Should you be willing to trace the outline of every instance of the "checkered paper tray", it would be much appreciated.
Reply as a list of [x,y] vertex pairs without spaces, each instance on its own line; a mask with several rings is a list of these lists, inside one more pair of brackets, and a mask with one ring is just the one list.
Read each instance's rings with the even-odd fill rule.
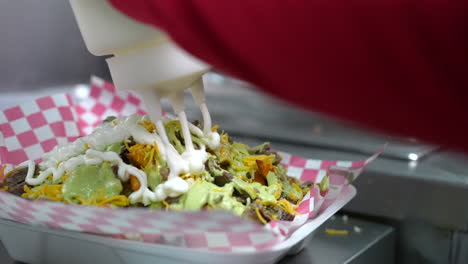
[[[316,219],[324,217],[323,212],[335,205],[340,198],[354,188],[349,184],[383,151],[383,147],[376,154],[364,161],[331,161],[306,159],[286,153],[281,153],[283,157],[282,165],[288,168],[288,175],[304,181],[319,183],[327,173],[330,179],[330,189],[322,193],[317,186],[306,194],[296,211],[300,213],[293,222],[273,221],[264,227],[226,212],[177,212],[151,211],[144,209],[114,209],[99,207],[87,207],[47,201],[31,201],[0,191],[0,217],[22,223],[72,231],[91,233],[121,239],[129,239],[188,248],[221,252],[258,251],[268,251],[282,243],[304,224],[313,224]],[[138,96],[128,92],[116,92],[113,85],[93,76],[89,97],[77,103],[73,103],[70,95],[65,94],[55,95],[39,99],[33,102],[7,109],[0,113],[0,164],[6,165],[8,171],[28,159],[39,162],[43,154],[49,151],[57,145],[72,141],[81,136],[87,134],[107,116],[119,116],[137,113],[144,114],[144,109]]]

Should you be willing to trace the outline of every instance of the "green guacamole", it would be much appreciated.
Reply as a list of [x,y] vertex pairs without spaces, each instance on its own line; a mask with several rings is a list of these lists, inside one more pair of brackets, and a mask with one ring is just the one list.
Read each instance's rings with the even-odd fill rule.
[[108,163],[104,163],[97,165],[79,165],[64,182],[62,190],[65,200],[74,203],[78,203],[77,198],[81,198],[87,201],[93,196],[98,196],[102,194],[107,198],[118,195],[122,192],[123,187],[120,181],[116,176]]

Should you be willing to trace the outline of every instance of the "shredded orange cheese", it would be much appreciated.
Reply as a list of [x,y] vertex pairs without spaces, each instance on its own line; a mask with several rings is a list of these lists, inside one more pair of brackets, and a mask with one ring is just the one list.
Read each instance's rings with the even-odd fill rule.
[[137,144],[131,147],[126,146],[129,152],[128,157],[132,162],[141,168],[148,168],[153,162],[159,151],[158,147],[156,143],[152,144],[154,145],[149,145]]
[[267,223],[267,222],[261,214],[259,208],[256,208],[255,210],[257,217],[262,223],[266,225]]
[[256,156],[245,157],[243,160],[244,165],[248,166],[252,168],[256,168],[257,167],[256,160],[261,160],[267,163],[272,163],[274,159],[274,156],[260,155]]
[[247,166],[247,170],[249,170],[251,174],[256,176],[249,182],[255,181],[257,181],[263,185],[265,181],[264,177],[268,174],[268,172],[272,170],[274,166],[273,165],[274,156],[260,155],[257,156],[243,157],[243,166]]
[[110,204],[112,204],[117,206],[122,207],[128,206],[129,202],[128,198],[124,195],[117,195],[104,200],[94,205],[99,206],[104,206]]
[[302,199],[302,198],[304,194],[301,188],[295,183],[291,183],[291,186],[302,195],[296,200],[298,200]]
[[75,198],[82,204],[80,205],[88,205],[91,203],[89,202],[84,199],[80,197]]
[[229,142],[229,136],[226,134],[222,134],[220,138],[220,142],[223,144],[228,144]]
[[240,174],[236,175],[236,177],[241,179],[242,180],[247,181],[251,179],[246,179],[248,178],[244,175],[238,175]]
[[196,177],[195,180],[194,184],[197,184],[202,182],[202,179],[200,177]]
[[299,192],[303,193],[302,192],[302,189],[295,183],[291,183],[291,186]]
[[105,206],[114,205],[119,207],[123,207],[128,206],[129,202],[128,198],[124,195],[118,195],[107,198],[106,199],[104,191],[101,191],[98,195],[94,195],[89,198],[89,200],[85,200],[85,199],[81,197],[77,197],[76,199],[82,204],[80,205],[93,206]]
[[124,144],[127,150],[131,149],[130,148],[128,144],[127,140],[124,140]]
[[290,192],[292,193],[289,193],[290,198],[294,200],[299,200],[299,196],[298,198],[294,193]]
[[21,197],[25,197],[34,200],[39,199],[43,199],[43,198],[54,201],[63,201],[62,189],[62,185],[44,185],[34,189],[30,189],[27,185],[24,185],[23,190],[24,188],[24,192]]
[[270,203],[264,202],[266,201],[258,200],[259,199],[255,200],[255,201],[260,203],[265,206],[271,205],[275,205],[276,203],[277,202]]
[[291,214],[297,215],[300,214],[296,211],[295,210],[289,201],[285,200],[281,200],[277,202],[276,205],[280,206],[283,210]]
[[228,161],[229,162],[231,158],[230,156],[231,156],[229,151],[227,147],[225,145],[221,145],[219,149],[219,156],[218,158],[220,162]]
[[69,175],[67,174],[66,174],[62,176],[60,180],[61,180],[62,183],[66,181]]
[[331,235],[348,235],[349,233],[349,231],[347,230],[339,230],[327,228],[326,231],[325,229],[326,234]]
[[198,175],[187,173],[189,174],[186,174],[179,177],[185,180],[192,179],[196,181],[200,178],[196,176]]
[[293,204],[286,200],[282,200],[275,202],[277,203],[267,203],[263,201],[257,199],[256,202],[258,202],[266,206],[269,205],[276,205],[280,207],[285,211],[290,214],[297,215],[301,214],[299,213],[295,210],[295,208],[297,206],[291,205]]
[[162,201],[162,203],[165,207],[165,211],[168,211],[169,209],[169,205],[166,201]]
[[148,132],[152,132],[156,130],[155,124],[149,121],[145,121],[147,120],[144,121],[139,124],[144,127]]
[[246,190],[247,189],[252,193],[256,193],[254,189],[255,188],[253,188],[250,186],[245,186]]
[[303,196],[309,192],[310,188],[304,188],[306,189],[302,189],[302,192]]
[[[22,194],[22,197],[28,198],[33,200],[40,199],[46,199],[48,200],[66,202],[63,197],[62,190],[62,185],[44,185],[37,188],[31,189],[26,185],[23,187],[25,193]],[[105,196],[103,191],[100,195],[91,196],[89,200],[86,200],[81,197],[76,198],[82,205],[103,206],[116,205],[114,206],[124,207],[129,205],[128,198],[124,195],[119,195],[107,198]]]
[[4,179],[6,167],[6,165],[2,165],[1,167],[0,165],[0,181],[1,183]]
[[276,182],[275,184],[278,186],[278,190],[274,195],[275,199],[279,199],[281,195],[282,191],[282,185],[280,183]]

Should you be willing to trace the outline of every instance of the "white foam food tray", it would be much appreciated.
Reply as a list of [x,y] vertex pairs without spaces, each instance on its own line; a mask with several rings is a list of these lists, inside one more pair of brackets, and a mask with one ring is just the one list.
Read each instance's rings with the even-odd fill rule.
[[53,229],[40,226],[33,226],[0,219],[0,238],[11,257],[16,260],[30,264],[64,264],[104,263],[121,264],[188,263],[221,263],[225,264],[252,263],[274,263],[286,255],[297,254],[312,237],[315,230],[351,200],[356,195],[356,189],[350,184],[329,207],[295,231],[289,237],[269,251],[255,252],[213,252],[163,245],[116,239],[90,234]]

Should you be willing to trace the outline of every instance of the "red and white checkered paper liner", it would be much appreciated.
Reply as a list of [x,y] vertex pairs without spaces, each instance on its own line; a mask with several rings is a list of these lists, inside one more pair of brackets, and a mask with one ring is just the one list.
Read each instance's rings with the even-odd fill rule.
[[[272,221],[265,227],[226,212],[217,211],[205,212],[178,212],[150,211],[146,209],[116,209],[80,206],[46,201],[31,201],[0,191],[0,217],[24,223],[68,230],[92,233],[120,238],[135,239],[147,242],[168,244],[172,245],[206,250],[235,252],[240,251],[258,251],[271,249],[307,221],[313,221],[314,217],[332,204],[346,186],[361,173],[368,163],[374,160],[383,150],[383,148],[367,160],[355,162],[347,161],[330,161],[306,159],[286,153],[281,153],[283,157],[282,165],[288,168],[288,175],[306,181],[320,182],[328,172],[330,179],[330,189],[322,194],[316,186],[304,197],[297,210],[300,214],[292,222],[282,221]],[[144,112],[141,101],[138,96],[128,92],[116,92],[113,85],[93,76],[91,83],[90,97],[74,105],[69,95],[55,95],[39,99],[31,103],[18,106],[0,112],[0,163],[13,167],[28,159],[39,161],[42,155],[57,145],[75,140],[80,135],[86,135],[108,115],[121,116]]]

